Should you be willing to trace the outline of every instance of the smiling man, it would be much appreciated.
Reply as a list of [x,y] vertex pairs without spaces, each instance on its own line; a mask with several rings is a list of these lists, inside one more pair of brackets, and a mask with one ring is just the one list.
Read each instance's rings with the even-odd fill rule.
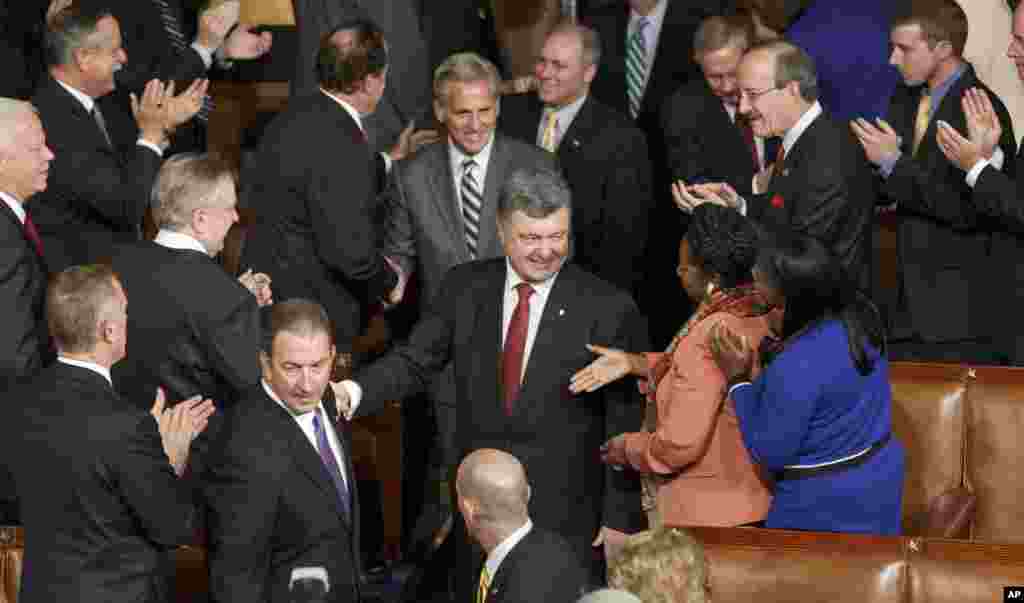
[[818,101],[817,77],[812,59],[798,47],[781,40],[755,45],[743,58],[738,69],[739,111],[749,123],[755,135],[762,138],[781,137],[782,142],[773,165],[755,177],[752,194],[745,200],[726,184],[716,183],[689,187],[675,186],[677,201],[685,208],[706,199],[735,206],[771,232],[790,232],[815,237],[827,245],[854,279],[866,289],[870,282],[871,228],[875,202],[874,179],[863,151],[849,131],[829,118]]
[[[535,169],[515,171],[506,182],[495,211],[504,257],[458,265],[447,273],[427,313],[416,326],[408,342],[342,384],[358,416],[379,412],[388,400],[402,399],[425,388],[443,366],[451,362],[457,423],[455,442],[460,456],[479,448],[498,448],[518,457],[530,475],[536,492],[530,502],[530,513],[536,525],[563,535],[581,559],[591,559],[590,543],[615,543],[622,533],[639,529],[643,522],[636,482],[623,473],[600,467],[595,455],[605,437],[640,427],[641,407],[636,388],[628,383],[589,394],[572,395],[568,388],[571,375],[590,362],[589,338],[625,345],[646,345],[646,331],[635,305],[626,294],[566,261],[571,237],[571,203],[568,187],[556,171]],[[464,540],[457,555],[462,587],[475,588],[474,557]],[[600,580],[600,569],[594,568],[592,580]]]

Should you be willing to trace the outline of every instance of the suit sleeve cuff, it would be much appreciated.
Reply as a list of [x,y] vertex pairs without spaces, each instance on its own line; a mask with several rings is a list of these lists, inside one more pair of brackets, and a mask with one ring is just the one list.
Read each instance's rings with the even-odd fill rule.
[[976,162],[972,168],[968,172],[965,179],[968,186],[974,188],[979,177],[984,168],[990,165],[990,160],[983,159]]
[[151,150],[156,153],[159,157],[163,157],[163,149],[156,145],[148,141],[142,139],[138,139],[136,144],[147,148]]
[[389,155],[384,152],[380,152],[380,154],[383,159],[385,166],[385,173],[389,175],[392,169],[393,161]]
[[894,169],[896,164],[903,155],[899,152],[896,153],[887,157],[883,158],[879,166],[879,171],[882,177],[886,179],[890,176]]
[[191,46],[191,47],[199,56],[204,64],[206,69],[209,70],[213,63],[213,58],[215,50],[206,47],[195,41]]

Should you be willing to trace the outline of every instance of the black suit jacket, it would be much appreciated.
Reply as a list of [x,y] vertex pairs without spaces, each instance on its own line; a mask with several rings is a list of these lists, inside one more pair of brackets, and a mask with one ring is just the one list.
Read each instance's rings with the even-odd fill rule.
[[120,277],[130,301],[128,315],[128,356],[114,367],[114,380],[120,393],[131,401],[149,406],[157,386],[164,387],[170,403],[200,394],[215,401],[221,409],[237,401],[243,391],[260,382],[258,352],[260,341],[259,309],[254,296],[210,257],[197,251],[169,249],[148,241],[122,246],[116,249],[112,265]]
[[114,104],[105,104],[102,109],[115,149],[109,148],[93,118],[78,101],[49,75],[37,90],[32,100],[45,130],[48,144],[55,156],[50,166],[47,190],[36,195],[27,205],[42,237],[48,268],[56,273],[71,265],[86,264],[109,258],[115,243],[137,239],[154,180],[162,162],[161,156],[149,148],[136,144],[137,131],[126,131],[131,119],[114,113]]
[[94,371],[58,362],[8,396],[14,401],[0,427],[0,456],[15,479],[26,533],[25,558],[19,600],[26,603],[60,600],[91,600],[116,602],[169,601],[169,594],[159,568],[164,551],[191,542],[194,536],[194,512],[188,488],[175,474],[165,454],[154,418],[147,412],[119,398],[104,377]]
[[[573,201],[572,219],[574,263],[634,295],[643,273],[640,267],[646,247],[654,193],[650,158],[645,135],[622,114],[588,96],[563,136],[555,154],[572,191]],[[508,134],[529,143],[535,143],[544,105],[535,95],[507,97],[503,100],[499,126]]]
[[[682,86],[664,102],[661,112],[661,120],[672,179],[692,184],[704,182],[726,182],[742,195],[750,193],[752,179],[757,170],[752,154],[741,130],[729,114],[720,98],[714,95],[704,78],[700,77]],[[766,148],[765,156],[769,163],[774,156]]]
[[[210,579],[212,600],[220,603],[264,601],[288,603],[291,572],[297,567],[322,567],[327,571],[331,590],[329,601],[340,603],[360,600],[358,498],[347,425],[340,423],[334,427],[344,451],[344,470],[353,509],[343,510],[334,485],[320,457],[290,413],[268,396],[260,384],[248,390],[242,401],[227,413],[225,424],[211,454],[205,489],[209,521]],[[327,417],[337,416],[330,387],[323,402]]]
[[986,336],[1003,327],[992,320],[998,288],[996,279],[1004,279],[1005,275],[992,275],[991,231],[1003,229],[1001,225],[990,222],[970,201],[972,194],[961,170],[946,160],[936,141],[936,123],[942,119],[960,132],[966,132],[966,120],[960,103],[964,92],[971,87],[982,87],[992,101],[1003,128],[1000,145],[1006,157],[1004,172],[1013,177],[1015,144],[1009,115],[1000,99],[978,79],[972,67],[968,66],[935,110],[916,156],[911,151],[915,118],[920,98],[920,87],[910,88],[900,84],[893,96],[888,121],[903,140],[902,156],[882,186],[885,201],[898,203],[898,250],[902,306],[896,314],[895,334],[914,334],[928,341],[949,341]]
[[491,580],[485,603],[508,603],[569,602],[577,600],[588,583],[587,577],[572,547],[560,536],[535,526],[506,556]]
[[562,268],[550,293],[527,364],[522,389],[511,416],[505,416],[501,391],[502,312],[507,260],[498,258],[459,265],[448,272],[433,306],[418,323],[408,341],[353,378],[362,386],[364,396],[356,414],[371,414],[381,409],[387,400],[402,399],[425,388],[434,374],[450,359],[453,367],[457,410],[456,443],[462,455],[480,448],[498,448],[515,455],[524,465],[533,487],[529,513],[538,526],[564,535],[581,559],[590,558],[590,543],[601,525],[631,532],[644,524],[636,484],[629,473],[612,471],[598,462],[598,449],[609,437],[640,428],[642,405],[635,385],[623,381],[587,395],[572,395],[568,388],[570,377],[594,358],[583,346],[591,342],[623,349],[648,349],[645,326],[632,300],[624,293],[570,263]]
[[871,241],[874,211],[877,196],[874,177],[863,150],[847,126],[835,122],[824,112],[812,122],[796,141],[774,173],[766,193],[751,196],[747,214],[770,232],[792,232],[817,238],[832,250],[849,274],[866,291],[871,283]]
[[0,343],[0,388],[6,390],[13,386],[15,381],[35,374],[53,359],[45,316],[45,304],[47,281],[47,270],[33,243],[26,238],[23,225],[7,204],[0,201],[0,299],[0,314],[3,318],[3,330],[5,334]]
[[243,201],[258,216],[243,249],[242,267],[270,275],[276,300],[302,296],[322,303],[335,325],[337,346],[347,352],[351,339],[361,332],[368,306],[385,296],[398,282],[378,249],[373,219],[378,194],[377,157],[373,154],[357,124],[335,100],[318,91],[290,102],[287,109],[271,122],[252,163],[247,167]]

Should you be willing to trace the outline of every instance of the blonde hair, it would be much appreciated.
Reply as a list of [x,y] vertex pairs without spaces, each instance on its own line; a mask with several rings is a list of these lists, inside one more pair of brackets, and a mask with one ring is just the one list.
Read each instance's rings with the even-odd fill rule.
[[636,594],[644,603],[706,603],[709,595],[707,566],[703,546],[689,532],[676,528],[659,528],[632,536],[624,547],[620,556],[612,561],[609,568],[609,585]]

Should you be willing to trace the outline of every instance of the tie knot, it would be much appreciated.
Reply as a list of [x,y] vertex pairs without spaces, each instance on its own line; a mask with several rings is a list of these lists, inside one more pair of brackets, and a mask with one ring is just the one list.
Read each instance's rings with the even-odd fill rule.
[[477,166],[476,161],[472,158],[466,158],[462,163],[462,168],[464,172],[470,171]]
[[520,301],[526,301],[535,293],[535,289],[528,283],[523,282],[516,285],[516,288]]
[[649,17],[644,16],[639,19],[637,26],[637,31],[641,34],[650,23]]

